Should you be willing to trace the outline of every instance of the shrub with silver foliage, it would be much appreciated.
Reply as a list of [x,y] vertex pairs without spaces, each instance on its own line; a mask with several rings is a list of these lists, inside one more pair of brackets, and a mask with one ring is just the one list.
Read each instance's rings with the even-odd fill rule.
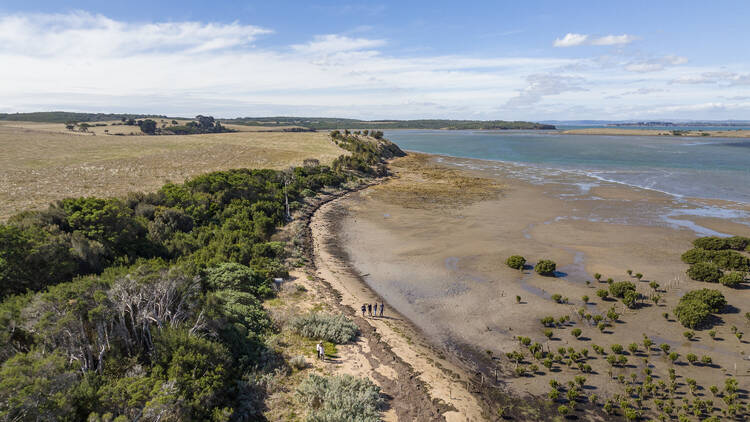
[[297,398],[310,409],[306,421],[313,422],[349,421],[364,422],[371,422],[380,421],[379,408],[383,405],[384,401],[380,394],[380,388],[368,379],[354,377],[350,375],[342,375],[327,377],[311,374],[298,387],[296,392]]
[[304,336],[313,339],[321,339],[338,344],[343,344],[348,342],[355,338],[359,333],[358,327],[350,320],[343,315],[336,315],[320,313],[313,313],[295,318],[290,323],[291,328],[295,331]]

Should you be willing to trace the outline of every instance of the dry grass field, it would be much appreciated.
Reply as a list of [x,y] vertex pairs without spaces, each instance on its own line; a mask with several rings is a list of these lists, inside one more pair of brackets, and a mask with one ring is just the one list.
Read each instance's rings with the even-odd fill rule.
[[174,136],[113,136],[102,133],[106,127],[93,128],[98,135],[72,134],[61,124],[2,122],[0,128],[0,221],[21,210],[44,208],[52,201],[66,197],[85,196],[117,196],[132,191],[153,191],[168,181],[179,182],[201,173],[232,168],[269,168],[278,169],[301,164],[304,158],[317,158],[323,163],[328,163],[345,152],[332,143],[326,132],[261,132],[262,128],[239,127],[245,131],[232,133]]

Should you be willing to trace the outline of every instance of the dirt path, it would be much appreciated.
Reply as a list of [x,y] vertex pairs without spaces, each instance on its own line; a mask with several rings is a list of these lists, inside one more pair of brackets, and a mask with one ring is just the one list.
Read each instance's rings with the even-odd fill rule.
[[391,397],[389,411],[383,416],[387,420],[416,420],[483,421],[481,405],[467,387],[468,373],[445,359],[425,342],[406,319],[392,311],[386,303],[385,318],[362,318],[360,308],[363,303],[381,303],[381,299],[365,285],[362,279],[347,262],[345,253],[337,246],[336,223],[344,212],[338,204],[340,198],[322,205],[311,217],[309,226],[312,243],[311,253],[315,268],[314,279],[326,287],[345,313],[354,318],[362,333],[361,339],[355,344],[341,349],[341,361],[336,371],[370,377],[383,388],[384,393]]

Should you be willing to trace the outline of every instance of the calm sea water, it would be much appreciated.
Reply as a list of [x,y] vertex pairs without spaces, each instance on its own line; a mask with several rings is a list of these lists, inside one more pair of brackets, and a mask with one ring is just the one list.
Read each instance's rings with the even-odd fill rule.
[[676,196],[718,199],[750,203],[750,139],[728,138],[717,138],[630,136],[564,135],[552,132],[536,131],[450,131],[428,130],[386,130],[386,137],[397,143],[402,149],[467,158],[475,158],[516,163],[530,167],[562,170],[573,174],[665,192]]

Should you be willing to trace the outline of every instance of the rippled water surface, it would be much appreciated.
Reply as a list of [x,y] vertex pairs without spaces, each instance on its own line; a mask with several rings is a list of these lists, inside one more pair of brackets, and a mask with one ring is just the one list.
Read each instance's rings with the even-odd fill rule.
[[[615,182],[660,191],[678,196],[718,199],[750,203],[750,139],[692,137],[565,135],[555,132],[533,131],[473,131],[395,130],[386,132],[386,136],[404,149],[460,157],[502,161],[520,164],[532,169],[557,170],[598,180]],[[536,177],[530,171],[526,177]]]

